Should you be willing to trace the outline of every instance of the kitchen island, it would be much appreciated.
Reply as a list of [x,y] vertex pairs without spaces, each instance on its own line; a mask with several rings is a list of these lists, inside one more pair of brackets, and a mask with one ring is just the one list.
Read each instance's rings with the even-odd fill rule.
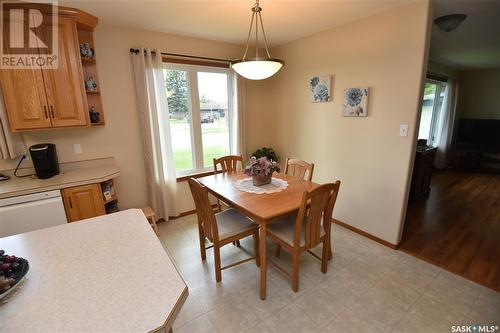
[[0,305],[0,332],[134,332],[169,331],[188,294],[188,289],[141,211],[136,208],[116,213],[0,239],[0,246],[6,253],[27,259],[30,265],[27,280]]

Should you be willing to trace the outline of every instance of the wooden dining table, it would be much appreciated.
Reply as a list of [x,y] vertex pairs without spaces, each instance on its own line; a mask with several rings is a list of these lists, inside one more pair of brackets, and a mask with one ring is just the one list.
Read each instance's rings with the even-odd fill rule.
[[287,181],[288,187],[279,192],[264,194],[250,193],[239,190],[234,186],[238,180],[249,177],[242,172],[230,172],[202,177],[197,179],[207,188],[210,193],[230,206],[251,218],[254,222],[259,224],[260,230],[260,298],[264,300],[266,296],[266,284],[267,264],[266,257],[267,253],[266,248],[266,226],[274,220],[298,211],[304,191],[309,191],[320,185],[310,181],[302,180],[280,173],[273,174],[273,177],[279,178]]

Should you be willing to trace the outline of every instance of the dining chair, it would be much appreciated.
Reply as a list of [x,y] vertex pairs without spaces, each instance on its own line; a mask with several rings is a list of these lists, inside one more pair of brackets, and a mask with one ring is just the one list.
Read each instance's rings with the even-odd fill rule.
[[[216,158],[213,159],[214,171],[215,176],[219,171],[218,166],[219,164],[221,167],[220,169],[221,173],[233,172],[237,171],[237,165],[239,160],[241,167],[243,167],[243,163],[242,156],[234,155],[227,155],[229,156],[224,156],[216,159]],[[221,212],[222,208],[221,207],[221,202],[218,198],[217,201],[217,206],[218,212]]]
[[[303,194],[300,208],[297,215],[292,215],[275,221],[267,225],[267,234],[270,239],[275,242],[277,247],[276,256],[279,256],[281,247],[284,248],[292,254],[292,273],[288,272],[272,260],[268,260],[271,264],[290,277],[292,281],[292,290],[298,292],[299,278],[299,262],[301,253],[306,251],[321,261],[321,271],[326,274],[331,238],[331,223],[333,210],[340,187],[340,180],[334,183],[324,184],[309,192],[305,191]],[[321,243],[323,245],[321,258],[319,257],[310,250]]]
[[[314,168],[314,163],[309,163],[302,160],[286,158],[285,164],[284,173],[298,179],[304,179],[309,181],[313,180],[312,179]],[[307,177],[305,176],[307,172]]]
[[[201,255],[202,261],[206,260],[206,250],[210,248],[214,249],[215,274],[217,283],[221,281],[221,271],[254,259],[258,267],[260,265],[259,258],[259,227],[254,222],[244,215],[234,209],[230,208],[215,214],[208,199],[208,189],[197,180],[189,177],[188,182],[195,204],[198,221],[199,239]],[[253,236],[254,242],[254,256],[236,262],[223,267],[221,267],[220,248],[226,245],[249,236]],[[212,244],[206,248],[205,241],[207,238]]]
[[216,158],[213,159],[214,169],[214,174],[218,174],[218,164],[219,166],[220,164],[222,173],[237,171],[237,165],[239,161],[242,167],[243,162],[242,157],[243,156],[233,155],[227,155],[229,156],[224,156],[216,159]]

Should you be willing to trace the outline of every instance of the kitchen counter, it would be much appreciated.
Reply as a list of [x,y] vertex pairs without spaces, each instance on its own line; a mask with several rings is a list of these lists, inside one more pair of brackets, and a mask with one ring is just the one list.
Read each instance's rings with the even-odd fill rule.
[[0,239],[0,247],[10,254],[26,258],[30,265],[27,280],[0,305],[0,331],[5,332],[147,332],[165,329],[167,333],[188,295],[188,289],[141,211],[136,208],[117,213]]
[[[38,179],[35,177],[18,178],[14,176],[12,170],[5,172],[11,179],[0,182],[0,199],[10,197],[41,192],[61,189],[69,187],[98,183],[120,176],[120,170],[115,166],[113,158],[108,158],[92,161],[92,163],[86,162],[78,162],[81,164],[69,163],[60,165],[61,173],[48,179]],[[19,173],[25,175],[25,171]]]

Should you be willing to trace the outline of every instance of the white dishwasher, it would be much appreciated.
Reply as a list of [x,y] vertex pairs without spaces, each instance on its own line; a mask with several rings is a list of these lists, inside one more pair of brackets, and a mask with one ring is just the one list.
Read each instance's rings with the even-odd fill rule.
[[0,237],[4,237],[36,230],[67,223],[67,221],[61,194],[59,190],[52,190],[54,191],[43,192],[1,199],[0,200]]

